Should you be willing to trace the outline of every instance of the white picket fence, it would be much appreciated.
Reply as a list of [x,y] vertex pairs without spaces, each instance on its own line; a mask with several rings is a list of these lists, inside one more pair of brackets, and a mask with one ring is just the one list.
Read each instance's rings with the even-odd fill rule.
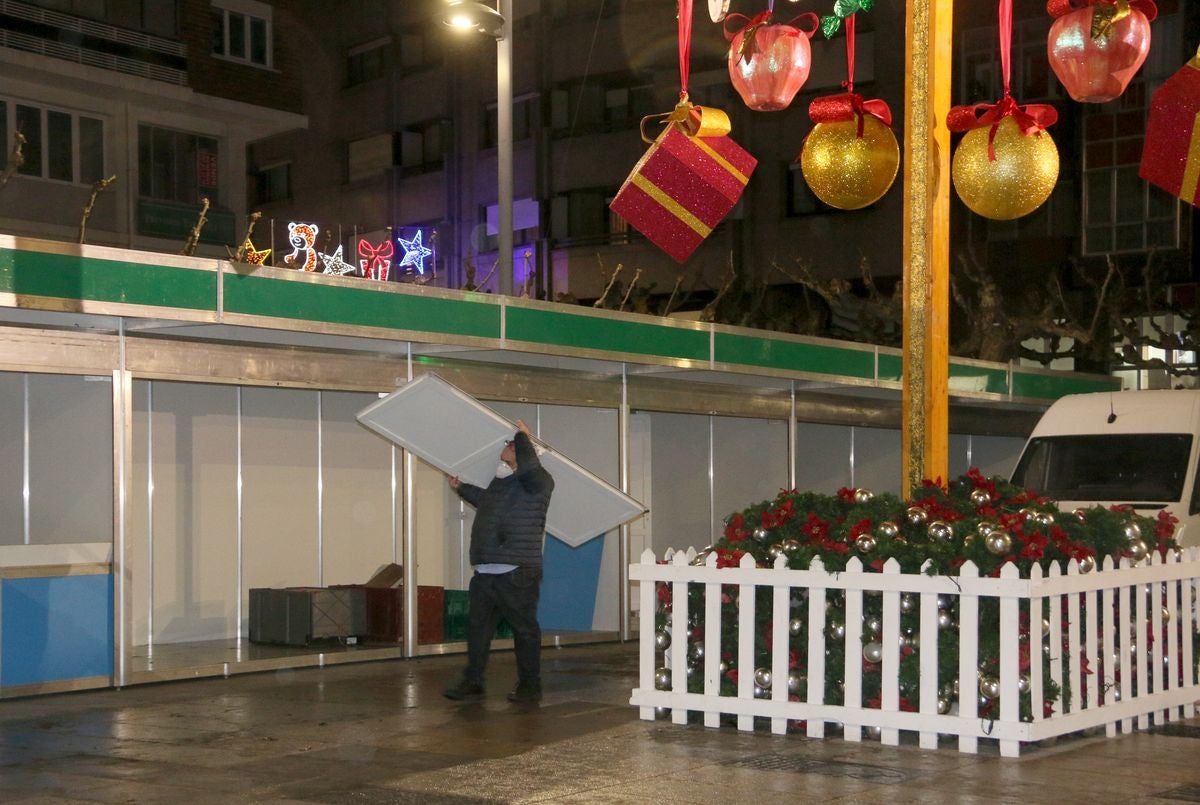
[[[1096,571],[1082,574],[1074,560],[1065,571],[1053,563],[1047,573],[1035,566],[1030,578],[1021,578],[1015,565],[1005,565],[999,577],[979,577],[976,566],[968,561],[955,577],[902,573],[894,558],[879,572],[865,572],[858,557],[851,558],[845,572],[827,573],[817,558],[808,570],[787,569],[782,555],[772,568],[760,568],[745,554],[739,567],[717,568],[715,553],[694,567],[695,552],[668,552],[663,564],[647,549],[629,575],[640,584],[640,675],[630,700],[644,719],[655,719],[657,708],[669,708],[674,724],[687,724],[689,711],[702,713],[705,726],[719,727],[722,715],[736,716],[739,730],[753,730],[755,717],[769,718],[771,731],[780,734],[802,721],[808,737],[824,737],[826,723],[840,723],[846,740],[861,741],[864,727],[887,745],[898,745],[902,729],[918,733],[920,747],[936,748],[939,735],[957,736],[959,752],[976,753],[979,738],[998,739],[1002,756],[1019,756],[1020,745],[1103,725],[1110,736],[1193,715],[1200,695],[1193,655],[1200,548],[1162,559],[1156,553],[1136,567],[1106,559]],[[999,600],[999,670],[998,713],[979,717],[979,606],[988,597]],[[951,605],[957,599],[957,618],[959,635],[957,680],[963,706],[939,713],[938,662],[939,603]],[[863,706],[863,599],[874,594],[883,596],[880,631],[881,700],[878,707]],[[826,652],[827,638],[827,602],[843,599],[845,635],[844,704],[826,702]],[[900,667],[902,640],[916,651],[920,671],[915,712],[900,710]],[[770,660],[755,656],[756,586],[772,589]],[[721,645],[722,586],[737,585],[736,645]],[[668,585],[670,645],[663,651],[656,647],[655,614],[658,582]],[[789,648],[807,647],[806,683],[796,692],[801,701],[789,701]],[[702,652],[688,636],[700,627],[689,612],[688,585],[703,585]],[[735,657],[737,695],[720,695],[722,654]],[[1041,705],[1047,688],[1046,659],[1050,678],[1068,693],[1046,716]],[[901,632],[902,595],[906,608],[920,607],[916,641]],[[808,596],[807,623],[792,623],[793,596]],[[703,693],[688,693],[689,650],[695,674],[703,672]],[[768,669],[775,684],[756,688],[754,669]],[[1023,680],[1019,665],[1022,641],[1028,644],[1029,669]],[[1033,706],[1023,721],[1020,712],[1021,695]],[[1021,619],[1033,625],[1032,636],[1021,637]],[[1048,623],[1048,644],[1037,637]]]

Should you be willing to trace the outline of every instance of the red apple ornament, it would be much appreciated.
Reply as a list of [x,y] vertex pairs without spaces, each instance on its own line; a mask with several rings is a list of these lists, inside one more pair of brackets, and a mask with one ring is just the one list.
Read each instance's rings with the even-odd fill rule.
[[1146,58],[1150,47],[1150,22],[1156,15],[1156,8],[1151,0],[1118,1],[1094,0],[1082,8],[1075,8],[1071,0],[1051,0],[1046,8],[1055,19],[1048,36],[1048,58],[1054,72],[1074,100],[1081,102],[1104,103],[1119,97]]
[[[806,14],[786,24],[770,24],[770,12],[764,12],[732,35],[728,59],[728,67],[732,83],[749,109],[757,111],[775,111],[787,108],[809,76],[811,68],[811,47],[809,41],[819,22],[814,14]],[[815,23],[812,30],[805,30],[794,24],[810,16]],[[728,17],[727,21],[746,20],[744,16],[735,14]]]

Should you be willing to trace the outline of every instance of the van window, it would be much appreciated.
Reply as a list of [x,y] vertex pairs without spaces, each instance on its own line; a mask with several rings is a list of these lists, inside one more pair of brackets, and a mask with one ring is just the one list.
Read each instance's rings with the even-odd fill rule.
[[1181,500],[1192,439],[1191,434],[1106,434],[1038,437],[1030,440],[1013,475],[1013,483],[1057,500],[1133,502],[1172,502]]

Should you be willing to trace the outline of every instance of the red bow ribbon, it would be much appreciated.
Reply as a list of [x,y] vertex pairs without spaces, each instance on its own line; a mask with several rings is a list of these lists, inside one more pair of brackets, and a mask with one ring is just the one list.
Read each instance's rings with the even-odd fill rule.
[[1012,117],[1019,127],[1022,134],[1027,136],[1045,129],[1057,121],[1057,111],[1053,106],[1042,104],[1030,104],[1020,107],[1012,96],[1007,94],[996,104],[983,104],[965,105],[952,107],[947,115],[946,124],[950,132],[960,133],[990,125],[988,137],[988,154],[990,162],[995,160],[994,139],[1000,123],[1006,117]]
[[1115,6],[1126,5],[1130,8],[1140,11],[1146,17],[1148,22],[1152,22],[1157,16],[1157,8],[1153,0],[1047,0],[1047,13],[1055,19],[1077,10],[1091,6],[1098,6],[1102,5]]
[[879,120],[885,125],[890,127],[892,120],[890,108],[882,99],[865,100],[861,94],[852,92],[814,98],[809,107],[809,118],[815,123],[845,121],[857,117],[857,137],[861,138],[863,134],[865,116],[869,115]]
[[363,273],[372,276],[386,277],[386,273],[390,267],[390,261],[394,254],[394,245],[390,239],[375,246],[366,239],[360,239],[358,246],[358,252],[362,262]]
[[[761,27],[771,24],[772,12],[767,9],[751,19],[739,13],[728,15],[723,23],[723,29],[726,39],[732,42],[739,32],[743,35],[738,52],[738,59],[747,61],[757,52],[756,35]],[[813,12],[799,15],[786,23],[780,23],[795,30],[783,34],[793,36],[803,35],[811,39],[820,26],[820,17]],[[812,24],[812,30],[806,30],[799,25],[803,22]],[[740,26],[733,30],[728,27],[731,20]]]

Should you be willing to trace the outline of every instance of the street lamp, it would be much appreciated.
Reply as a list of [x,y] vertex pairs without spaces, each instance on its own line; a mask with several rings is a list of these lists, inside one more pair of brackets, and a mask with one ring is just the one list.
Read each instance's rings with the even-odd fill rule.
[[512,0],[497,0],[497,9],[473,0],[448,0],[443,22],[447,25],[458,30],[471,31],[493,37],[497,40],[497,139],[498,205],[498,260],[497,269],[499,294],[513,295],[513,236],[512,219],[513,215],[512,86],[512,57],[511,34]]

